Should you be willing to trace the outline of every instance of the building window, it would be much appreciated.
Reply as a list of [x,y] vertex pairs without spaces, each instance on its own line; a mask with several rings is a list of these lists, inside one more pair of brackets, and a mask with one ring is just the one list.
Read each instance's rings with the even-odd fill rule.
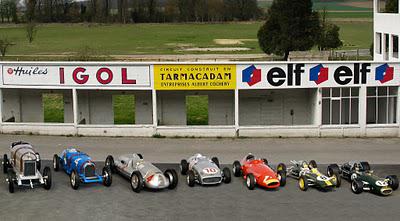
[[389,50],[390,52],[389,43],[390,39],[389,34],[384,34],[385,39],[384,40],[385,44],[383,45],[385,45],[384,54],[384,60],[388,60],[389,58]]
[[397,87],[367,87],[367,124],[393,124],[397,122],[396,118],[397,106]]
[[376,53],[378,54],[382,54],[382,33],[376,33]]
[[399,58],[399,54],[398,56],[399,50],[399,39],[398,35],[392,35],[392,44],[393,48],[392,53],[394,58]]
[[377,12],[380,13],[397,13],[399,12],[398,9],[399,0],[377,0]]
[[322,88],[322,124],[325,125],[354,124],[358,124],[358,120],[359,94],[359,88],[354,87],[352,88]]

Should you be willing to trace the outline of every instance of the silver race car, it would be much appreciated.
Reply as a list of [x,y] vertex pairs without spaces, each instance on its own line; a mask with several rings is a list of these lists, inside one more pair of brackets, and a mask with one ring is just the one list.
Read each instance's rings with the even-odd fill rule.
[[113,156],[110,155],[106,157],[105,165],[110,168],[112,172],[117,173],[126,178],[130,180],[130,183],[133,191],[138,193],[145,187],[151,189],[164,189],[166,188],[173,189],[177,186],[178,180],[177,172],[173,169],[167,169],[164,173],[158,168],[151,163],[143,160],[143,155],[134,153],[136,154],[127,154],[119,156],[115,162]]
[[226,183],[230,183],[231,179],[231,174],[229,169],[225,168],[221,171],[218,158],[214,157],[211,160],[207,157],[200,154],[195,154],[195,155],[186,160],[187,159],[182,159],[180,166],[182,176],[183,175],[187,175],[187,184],[192,187],[197,183],[203,185],[210,185],[219,184],[223,182]]

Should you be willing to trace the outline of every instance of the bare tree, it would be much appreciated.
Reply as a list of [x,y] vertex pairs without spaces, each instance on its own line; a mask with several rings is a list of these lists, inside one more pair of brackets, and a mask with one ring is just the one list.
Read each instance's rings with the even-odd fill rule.
[[1,37],[0,40],[0,52],[2,57],[4,57],[9,47],[13,45],[8,39],[7,37]]
[[26,35],[29,42],[30,43],[32,43],[36,35],[37,30],[37,26],[36,23],[32,22],[30,22],[26,24]]

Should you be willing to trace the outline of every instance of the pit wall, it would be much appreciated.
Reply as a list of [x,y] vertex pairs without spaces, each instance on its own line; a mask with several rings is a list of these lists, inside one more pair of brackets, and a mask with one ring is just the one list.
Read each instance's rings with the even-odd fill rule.
[[[81,62],[0,62],[1,77],[0,82],[0,133],[9,134],[31,134],[77,136],[190,137],[400,137],[399,117],[400,113],[399,99],[400,63],[378,63],[364,62],[320,62],[305,63],[293,62],[255,63],[111,63],[107,64],[92,62],[85,63]],[[358,95],[358,117],[356,124],[322,124],[323,88],[356,88]],[[367,90],[372,87],[386,87],[395,88],[396,94],[389,95],[396,98],[396,107],[388,108],[397,113],[395,122],[367,124],[367,112],[372,108],[367,106]],[[196,126],[188,126],[186,116],[186,96],[203,95],[208,97],[208,125]],[[135,95],[135,124],[123,125],[114,125],[113,95]],[[63,97],[64,123],[44,123],[43,94],[60,93]],[[376,109],[379,115],[389,109],[380,102]],[[201,74],[201,79],[188,78],[190,73]],[[381,66],[387,67],[382,75],[377,72]],[[332,97],[332,103],[340,98]],[[315,67],[319,68],[315,76]],[[216,74],[221,73],[220,78]]]

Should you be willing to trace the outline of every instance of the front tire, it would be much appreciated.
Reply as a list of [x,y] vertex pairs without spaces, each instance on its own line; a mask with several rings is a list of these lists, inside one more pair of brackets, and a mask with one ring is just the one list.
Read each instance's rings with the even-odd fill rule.
[[352,181],[351,185],[351,189],[353,193],[358,194],[359,194],[363,192],[363,185],[362,181],[361,181],[357,179],[356,179]]
[[53,159],[53,167],[54,171],[59,171],[60,161],[59,156],[56,154],[54,154]]
[[131,177],[130,181],[132,190],[137,193],[141,193],[140,192],[144,187],[144,181],[143,177],[139,171],[134,171],[131,176]]
[[112,173],[110,168],[106,166],[102,168],[104,169],[102,171],[103,181],[103,185],[107,187],[111,186],[112,182]]
[[43,171],[43,173],[44,189],[49,190],[51,189],[52,183],[52,177],[51,170],[50,168],[46,166]]
[[105,166],[110,168],[112,173],[115,173],[116,169],[115,171],[115,163],[113,157],[114,156],[108,155],[105,161]]
[[246,185],[249,190],[254,190],[256,182],[255,179],[254,175],[252,173],[248,173],[250,174],[247,174],[246,179]]
[[219,159],[217,157],[213,157],[211,160],[216,164],[218,168],[220,168]]
[[389,179],[389,183],[388,181],[390,187],[394,190],[397,190],[399,186],[399,181],[396,175],[391,175],[386,178]]
[[307,190],[309,186],[308,185],[308,180],[305,176],[301,176],[299,179],[299,186],[300,190],[304,191],[308,191]]
[[9,160],[7,154],[4,154],[3,159],[3,173],[6,174],[7,174],[9,166]]
[[184,175],[186,175],[188,171],[189,164],[188,164],[187,160],[183,159],[182,158],[180,165],[181,174]]
[[8,178],[8,188],[10,193],[14,193],[14,176],[15,178],[14,173],[11,169],[7,171],[8,175],[7,174]]
[[341,186],[341,178],[339,174],[340,173],[334,172],[333,171],[333,175],[329,177],[335,177],[336,179],[336,186],[334,187],[338,187],[337,188]]
[[168,169],[164,172],[164,176],[165,176],[169,179],[169,183],[170,183],[168,187],[170,189],[175,189],[178,183],[178,177],[177,172],[173,169]]
[[317,164],[315,160],[311,160],[309,163],[309,166],[312,168],[317,168]]
[[70,176],[70,181],[71,187],[75,190],[77,190],[79,187],[80,182],[79,177],[79,176],[76,171],[77,170],[73,170]]
[[242,174],[241,165],[239,161],[234,161],[232,170],[235,177],[238,177]]
[[188,171],[187,179],[187,183],[189,187],[194,187],[195,183],[195,175],[193,171],[191,170],[192,171]]
[[231,182],[231,173],[229,169],[225,167],[222,172],[223,172],[223,181],[226,185],[227,184]]

